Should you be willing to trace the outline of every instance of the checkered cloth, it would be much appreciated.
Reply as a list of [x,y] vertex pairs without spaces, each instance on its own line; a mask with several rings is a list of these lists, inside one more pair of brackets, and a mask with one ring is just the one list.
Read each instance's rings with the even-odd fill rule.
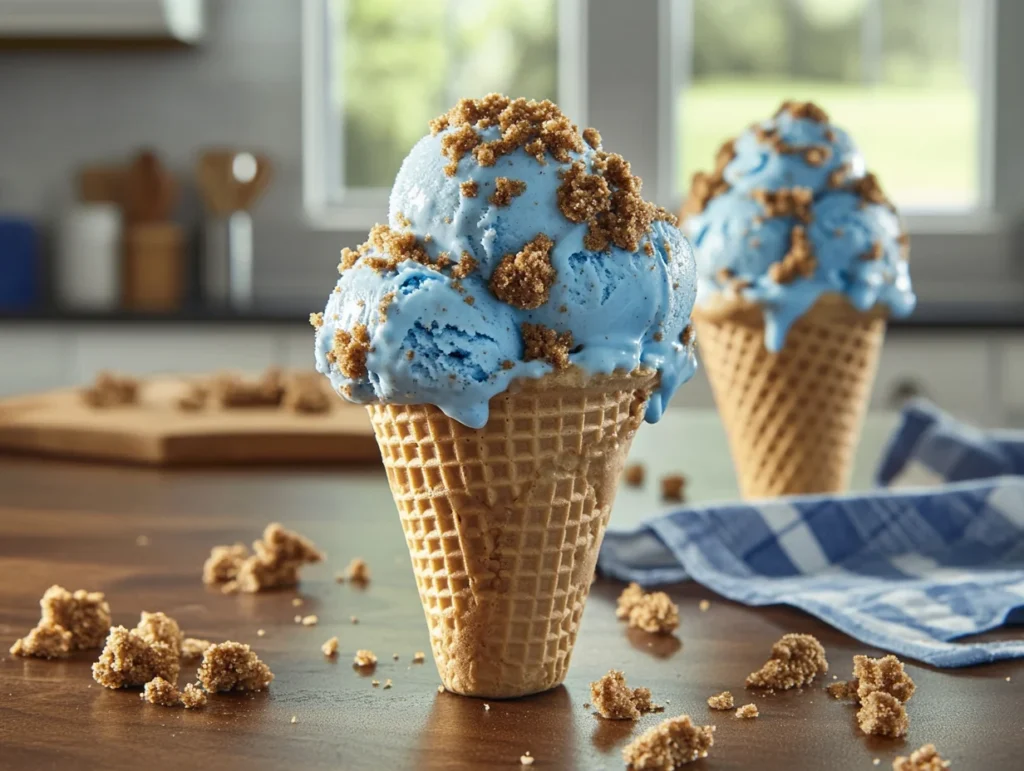
[[[887,478],[912,455],[937,470],[950,469],[961,476],[969,470],[987,470],[989,478],[905,491],[882,490],[841,496],[801,496],[759,503],[724,503],[682,508],[652,520],[632,532],[608,531],[598,565],[605,575],[650,586],[691,578],[731,599],[751,605],[787,604],[798,607],[869,645],[941,667],[959,667],[1024,656],[1024,639],[995,642],[953,642],[960,638],[1024,620],[1024,477],[991,475],[1021,468],[1024,452],[1007,453],[1004,437],[968,430],[958,439],[959,425],[933,408],[917,403],[908,408],[886,454],[879,478]],[[1017,459],[1014,467],[996,465],[1012,457]],[[924,414],[934,418],[923,431]]]

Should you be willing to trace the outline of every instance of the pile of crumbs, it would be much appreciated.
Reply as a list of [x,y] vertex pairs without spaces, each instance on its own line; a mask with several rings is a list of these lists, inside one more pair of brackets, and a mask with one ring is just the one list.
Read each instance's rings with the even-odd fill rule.
[[178,651],[163,642],[148,640],[135,629],[129,630],[121,625],[111,629],[98,661],[92,665],[93,679],[102,686],[112,689],[143,686],[158,676],[171,683],[176,682],[180,668]]
[[734,698],[730,691],[725,691],[721,693],[707,698],[707,703],[710,708],[714,710],[732,710],[734,707]]
[[514,307],[526,310],[535,309],[547,302],[556,273],[551,261],[550,252],[555,243],[544,234],[538,234],[535,238],[525,244],[519,252],[504,255],[492,274],[489,285],[492,292],[498,299]]
[[862,731],[867,734],[897,738],[905,735],[909,725],[909,719],[902,703],[892,695],[881,691],[874,691],[861,700],[861,706],[857,714],[857,722]]
[[150,643],[163,643],[173,650],[181,658],[184,642],[184,636],[177,622],[172,618],[161,612],[151,613],[143,611],[135,630],[143,639]]
[[652,702],[651,691],[647,688],[628,688],[622,671],[610,670],[605,676],[590,684],[591,702],[602,717],[617,720],[636,720],[643,714],[664,710]]
[[772,646],[771,657],[759,670],[748,675],[745,687],[779,690],[786,690],[806,685],[812,682],[815,677],[828,671],[828,664],[823,647],[819,641],[811,635],[801,634],[786,634]]
[[186,709],[196,709],[205,706],[208,700],[207,694],[196,685],[190,683],[185,686],[184,690],[180,691],[170,682],[161,677],[155,677],[154,679],[146,683],[140,697],[145,701],[158,706],[171,707],[182,706]]
[[511,204],[512,200],[526,191],[526,183],[521,180],[504,177],[497,177],[495,181],[495,192],[489,197],[489,202],[494,205],[500,207],[506,207]]
[[890,655],[875,660],[861,654],[853,657],[853,673],[856,685],[858,698],[862,701],[871,693],[880,691],[891,695],[902,703],[909,701],[916,689],[916,685],[905,671],[904,664],[897,657]]
[[269,668],[247,644],[231,641],[212,645],[204,652],[202,661],[197,674],[198,680],[208,692],[230,691],[258,691],[267,688],[275,677]]
[[754,703],[749,703],[736,709],[735,716],[742,719],[750,719],[758,717],[759,713],[758,707]]
[[533,324],[523,321],[521,328],[524,346],[523,361],[530,361],[537,360],[548,361],[557,371],[569,367],[569,354],[574,345],[572,333],[568,331],[562,333],[541,324]]
[[617,600],[616,618],[627,620],[630,628],[636,628],[650,633],[669,634],[679,626],[678,608],[664,592],[645,593],[637,583],[630,583]]
[[233,581],[241,591],[252,593],[271,589],[295,587],[299,581],[299,570],[302,565],[321,562],[325,557],[311,541],[297,533],[286,529],[277,523],[271,523],[265,528],[262,539],[253,543],[253,554],[242,544],[214,547],[202,570],[204,583],[230,587]]
[[912,753],[909,757],[899,756],[893,762],[893,771],[943,771],[950,768],[950,763],[942,758],[933,744],[927,744]]
[[92,386],[82,391],[82,399],[89,407],[100,408],[137,404],[139,394],[139,381],[134,378],[101,371],[96,377]]
[[713,745],[715,725],[701,726],[693,724],[689,715],[682,715],[677,717],[668,719],[646,731],[623,749],[623,757],[628,768],[634,771],[668,771],[707,756],[710,749]]
[[73,593],[58,585],[53,585],[45,591],[40,601],[41,614],[39,623],[26,637],[16,641],[10,650],[11,654],[25,657],[66,658],[72,651],[100,648],[111,627],[111,617],[109,605],[103,593],[78,590]]
[[334,333],[332,348],[326,355],[328,362],[336,364],[341,374],[350,379],[358,379],[366,376],[367,372],[366,363],[368,355],[371,349],[368,328],[364,323],[355,323],[350,331],[338,327]]

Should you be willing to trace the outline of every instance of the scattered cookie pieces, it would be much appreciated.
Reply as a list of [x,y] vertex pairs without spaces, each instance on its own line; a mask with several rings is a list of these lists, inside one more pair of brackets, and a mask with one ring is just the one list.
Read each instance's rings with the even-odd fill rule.
[[621,620],[628,619],[631,611],[642,599],[645,593],[638,583],[632,582],[624,589],[617,600],[616,617]]
[[687,483],[687,479],[683,474],[663,476],[660,481],[662,500],[672,502],[685,502],[685,491]]
[[855,679],[854,681],[839,681],[831,683],[827,686],[826,690],[831,697],[838,700],[857,700],[858,683]]
[[301,625],[308,627],[317,625],[319,620],[317,615],[311,614],[301,618]]
[[371,650],[365,649],[358,649],[354,657],[354,662],[357,667],[369,669],[375,667],[378,660],[376,655]]
[[646,731],[623,749],[623,757],[628,768],[634,771],[671,771],[677,767],[707,756],[714,742],[714,725],[696,726],[688,715],[681,715],[664,721]]
[[71,633],[71,650],[86,650],[99,648],[103,645],[111,626],[111,618],[110,609],[103,593],[78,590],[72,593],[57,584],[47,589],[40,601],[41,613],[41,623],[61,627]]
[[735,714],[736,717],[742,719],[752,719],[759,716],[759,710],[756,704],[750,703],[736,709]]
[[241,542],[230,546],[216,546],[212,548],[210,555],[204,564],[203,571],[203,582],[208,585],[226,583],[235,579],[243,562],[249,555],[249,548]]
[[361,558],[354,558],[347,567],[345,573],[346,578],[351,582],[358,584],[365,584],[369,582],[370,578],[370,570],[366,561]]
[[624,471],[624,480],[629,487],[638,487],[642,486],[645,480],[645,465],[638,463],[627,466]]
[[153,705],[168,707],[174,707],[180,705],[180,693],[174,685],[163,678],[158,676],[145,683],[143,691],[139,697]]
[[184,637],[177,622],[172,618],[161,612],[151,613],[143,611],[139,622],[134,630],[146,641],[152,643],[164,643],[174,651],[176,655],[181,655]]
[[139,381],[135,378],[120,375],[108,372],[99,372],[92,385],[81,392],[83,401],[89,406],[95,408],[105,408],[135,404],[138,402],[139,390]]
[[280,368],[270,366],[257,381],[248,380],[235,373],[221,373],[213,379],[213,391],[220,406],[226,409],[265,407],[279,407],[282,403],[285,392],[284,376]]
[[185,709],[195,709],[200,708],[206,705],[208,700],[207,694],[201,688],[189,682],[180,695],[180,700]]
[[883,691],[875,691],[868,694],[861,702],[861,706],[857,714],[857,721],[861,730],[866,734],[897,738],[905,735],[909,726],[909,719],[903,704],[895,697]]
[[893,771],[943,771],[950,768],[950,763],[942,759],[936,748],[933,744],[927,744],[911,753],[910,757],[900,756],[895,759],[892,766]]
[[69,656],[72,648],[72,634],[59,625],[49,622],[41,621],[31,630],[27,636],[16,641],[8,651],[15,656],[51,659],[65,658]]
[[338,655],[339,645],[339,640],[337,636],[334,636],[325,641],[321,647],[321,650],[325,657],[330,658],[334,658]]
[[203,659],[197,674],[198,679],[205,689],[210,692],[239,690],[240,691],[259,691],[269,686],[274,677],[268,666],[258,658],[248,645],[232,641],[212,645],[203,653]]
[[111,689],[142,686],[159,676],[170,683],[176,682],[180,667],[178,652],[165,643],[149,641],[136,630],[129,630],[121,625],[111,629],[98,661],[92,665],[93,679],[99,684]]
[[707,698],[707,703],[710,708],[714,710],[731,710],[735,707],[733,695],[728,690],[721,693]]
[[637,583],[631,583],[623,591],[617,600],[616,617],[627,620],[629,627],[640,629],[650,633],[671,634],[679,625],[678,606],[663,592],[645,593]]
[[748,675],[745,687],[781,690],[785,690],[810,684],[817,675],[828,671],[828,664],[823,647],[819,641],[811,635],[801,634],[786,634],[772,646],[771,657],[759,670]]
[[208,640],[193,638],[185,638],[182,643],[180,654],[182,659],[188,661],[195,661],[200,659],[208,648],[213,644]]
[[424,663],[425,659],[425,653],[421,651],[416,651],[413,656],[412,663],[416,664],[420,664]]
[[914,682],[905,671],[904,664],[896,657],[891,654],[876,660],[862,655],[853,656],[853,674],[857,684],[857,695],[861,703],[872,692],[884,692],[894,697],[902,703],[908,702],[916,689]]
[[237,589],[249,593],[281,588],[291,588],[297,585],[299,580],[299,569],[305,564],[321,562],[325,557],[310,540],[276,523],[271,523],[265,528],[262,539],[254,542],[252,555],[244,544],[238,543],[231,546],[214,546],[204,566],[203,579],[207,585],[222,584],[222,591],[231,586],[233,581],[237,581]]
[[591,702],[602,717],[615,720],[636,720],[643,714],[659,711],[663,709],[652,703],[650,690],[646,688],[631,689],[627,686],[623,671],[609,670],[609,672],[597,681],[590,683]]

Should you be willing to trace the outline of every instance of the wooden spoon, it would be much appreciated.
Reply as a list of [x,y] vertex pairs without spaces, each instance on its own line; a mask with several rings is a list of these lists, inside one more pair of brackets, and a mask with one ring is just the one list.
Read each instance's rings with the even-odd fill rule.
[[201,195],[207,208],[211,213],[222,216],[251,208],[269,184],[272,173],[271,161],[264,155],[231,149],[207,150],[201,154],[197,166],[197,179]]
[[149,150],[142,150],[126,170],[123,180],[123,206],[126,220],[130,224],[164,222],[168,220],[176,202],[178,194],[178,185],[173,176],[163,167],[155,153]]

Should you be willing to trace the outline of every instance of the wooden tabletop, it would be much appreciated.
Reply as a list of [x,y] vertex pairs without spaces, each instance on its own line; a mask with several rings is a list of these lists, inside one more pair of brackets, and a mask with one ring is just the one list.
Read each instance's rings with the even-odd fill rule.
[[[957,769],[1020,769],[1024,664],[1010,663],[946,672],[909,664],[919,690],[908,706],[912,724],[906,740],[870,739],[857,731],[853,707],[832,701],[822,689],[833,673],[845,679],[854,653],[877,653],[800,612],[785,608],[747,609],[693,584],[670,587],[683,615],[677,638],[628,632],[612,612],[621,584],[599,579],[589,602],[567,683],[550,693],[515,701],[485,702],[436,691],[439,684],[400,527],[382,471],[150,471],[0,458],[0,769],[117,769],[215,767],[219,769],[516,769],[526,750],[536,758],[535,769],[622,769],[621,750],[631,737],[669,715],[688,713],[698,722],[718,725],[713,753],[693,769],[821,770],[890,768],[892,758],[933,741]],[[135,625],[141,610],[168,612],[191,637],[250,642],[277,675],[269,691],[255,695],[216,695],[204,710],[189,712],[144,704],[136,691],[109,691],[92,682],[89,671],[95,652],[56,662],[11,657],[5,650],[37,621],[40,594],[52,584],[106,591],[116,624]],[[212,544],[252,540],[274,519],[311,536],[328,554],[328,563],[307,568],[300,591],[229,597],[203,587],[200,567]],[[761,697],[743,689],[744,676],[764,662],[773,640],[789,631],[813,633],[825,644],[832,669],[828,678],[803,691]],[[631,685],[647,685],[668,710],[633,723],[598,719],[583,704],[589,700],[588,684],[613,667],[624,669]],[[759,706],[762,715],[751,722],[708,711],[706,697],[726,689]],[[334,582],[332,575],[356,555],[368,559],[374,578],[365,590]],[[381,660],[372,677],[352,670],[355,649],[372,648]],[[325,661],[319,646],[334,634],[342,641],[337,662]],[[319,625],[308,628],[294,624],[295,613],[319,615]],[[410,662],[418,649],[429,653],[425,665]],[[371,687],[372,679],[394,681],[390,690]],[[712,602],[706,613],[697,609],[704,597]]]

